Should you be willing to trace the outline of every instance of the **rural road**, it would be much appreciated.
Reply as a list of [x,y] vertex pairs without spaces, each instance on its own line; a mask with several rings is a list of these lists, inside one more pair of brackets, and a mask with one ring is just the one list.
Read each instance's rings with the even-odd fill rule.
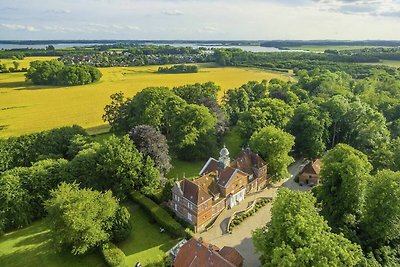
[[302,168],[303,161],[299,160],[287,168],[292,177],[274,184],[269,188],[249,196],[243,201],[231,209],[224,211],[216,221],[213,227],[207,231],[196,235],[196,237],[202,237],[204,240],[221,248],[224,246],[230,246],[236,248],[244,258],[244,266],[260,266],[260,262],[256,253],[251,237],[252,231],[263,226],[271,220],[271,210],[272,204],[269,203],[252,216],[249,217],[239,225],[234,228],[232,234],[227,234],[226,232],[228,221],[232,214],[236,211],[245,209],[254,198],[262,196],[267,197],[275,197],[278,189],[283,186],[293,190],[309,191],[311,188],[307,186],[300,186],[294,182],[294,177]]

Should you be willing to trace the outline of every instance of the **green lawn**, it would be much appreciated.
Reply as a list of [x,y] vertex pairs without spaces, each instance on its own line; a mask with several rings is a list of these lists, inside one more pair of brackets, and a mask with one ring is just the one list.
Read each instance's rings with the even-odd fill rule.
[[[101,267],[106,266],[101,255],[94,253],[83,256],[75,256],[66,251],[62,252],[57,252],[49,242],[49,230],[44,220],[40,220],[23,229],[8,233],[0,238],[0,267],[27,267],[31,266],[40,267],[51,267],[55,266],[60,267]],[[152,220],[143,209],[133,204],[128,203],[127,206],[131,212],[132,234],[123,242],[116,245],[122,249],[127,256],[126,260],[127,266],[134,266],[138,260],[145,266],[149,263],[157,261],[163,257],[167,251],[175,245],[179,240],[172,238],[166,233],[159,233],[159,225]]]
[[130,204],[128,207],[131,213],[131,221],[133,229],[131,234],[128,239],[118,244],[118,247],[122,249],[126,256],[126,266],[134,266],[139,261],[145,266],[150,263],[159,261],[163,258],[166,252],[179,242],[179,239],[171,238],[168,233],[160,233],[158,224],[141,208],[135,205]]
[[170,179],[174,179],[178,178],[180,181],[183,177],[184,174],[186,178],[193,178],[197,177],[201,169],[204,165],[206,161],[203,160],[190,162],[189,161],[185,161],[175,158],[173,158],[171,162],[171,163],[173,167],[170,171],[166,176]]
[[239,130],[237,126],[233,127],[232,127],[226,135],[224,139],[224,142],[230,153],[231,158],[235,158],[241,150],[244,144],[243,143],[242,145],[243,141],[240,135]]
[[40,220],[23,229],[8,233],[0,238],[0,266],[9,267],[26,267],[30,266],[43,267],[51,267],[55,266],[60,267],[67,267],[106,266],[101,256],[97,254],[92,254],[84,256],[74,256],[68,252],[57,252],[49,242],[49,230],[44,220]]

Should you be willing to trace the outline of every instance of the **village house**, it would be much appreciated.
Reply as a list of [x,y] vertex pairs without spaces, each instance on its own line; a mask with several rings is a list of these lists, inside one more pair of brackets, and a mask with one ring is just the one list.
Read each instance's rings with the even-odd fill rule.
[[321,161],[322,160],[318,159],[314,161],[310,161],[303,169],[300,173],[299,176],[299,185],[306,185],[313,186],[318,184],[320,179],[320,175],[319,177],[321,166]]
[[173,262],[173,267],[189,267],[187,266],[196,267],[241,267],[243,264],[243,258],[239,252],[235,248],[224,246],[221,250],[216,246],[207,243],[203,241],[201,237],[198,239],[192,238],[181,246]]
[[219,214],[226,207],[231,208],[244,199],[246,194],[254,192],[264,188],[270,180],[267,177],[267,164],[259,155],[253,152],[248,148],[242,150],[234,161],[230,160],[228,149],[224,146],[221,150],[219,160],[212,158],[209,159],[199,173],[200,177],[191,181],[185,178],[181,181],[176,181],[172,189],[172,199],[170,202],[171,209],[181,218],[189,222],[195,226],[195,231],[202,231],[210,220]]

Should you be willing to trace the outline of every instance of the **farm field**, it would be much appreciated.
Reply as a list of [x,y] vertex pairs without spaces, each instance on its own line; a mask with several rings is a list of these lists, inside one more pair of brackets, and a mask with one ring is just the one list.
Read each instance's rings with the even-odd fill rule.
[[381,60],[380,62],[376,63],[364,63],[367,65],[384,65],[392,67],[399,68],[400,66],[400,60]]
[[381,46],[348,46],[344,45],[340,46],[324,45],[305,45],[303,46],[295,46],[287,47],[288,49],[293,50],[304,50],[312,52],[323,52],[328,49],[331,50],[349,50],[367,48],[376,48]]
[[29,68],[30,62],[37,60],[48,60],[57,59],[57,57],[53,57],[49,56],[51,57],[27,57],[21,60],[17,59],[0,59],[0,64],[4,64],[8,67],[14,67],[13,62],[15,61],[19,63],[19,68]]
[[[8,233],[0,238],[0,266],[16,267],[21,266],[33,266],[48,267],[52,266],[65,267],[82,267],[86,266],[97,267],[107,266],[101,255],[95,252],[91,254],[83,256],[75,256],[66,251],[62,252],[55,251],[53,246],[48,242],[49,238],[49,230],[46,224],[45,220],[39,220],[28,227]],[[169,249],[173,247],[179,240],[171,238],[167,233],[160,233],[158,224],[154,222],[144,210],[134,204],[128,203],[127,206],[131,213],[132,232],[128,239],[119,244],[117,244],[126,255],[126,266],[134,266],[138,260],[143,266],[161,259]]]
[[160,74],[156,73],[159,66],[129,67],[122,67],[102,68],[103,77],[99,82],[88,85],[70,87],[38,86],[25,82],[24,73],[10,73],[0,74],[0,137],[14,136],[68,125],[77,124],[88,129],[94,129],[94,133],[99,133],[105,124],[102,120],[103,107],[110,102],[110,95],[119,91],[124,92],[127,97],[131,97],[144,88],[151,86],[166,86],[170,87],[192,83],[212,81],[221,86],[220,96],[222,97],[224,90],[237,87],[251,80],[259,80],[277,78],[285,80],[289,79],[286,73],[281,73],[249,68],[239,68],[229,67],[221,68],[211,64],[199,64],[199,73],[183,74]]

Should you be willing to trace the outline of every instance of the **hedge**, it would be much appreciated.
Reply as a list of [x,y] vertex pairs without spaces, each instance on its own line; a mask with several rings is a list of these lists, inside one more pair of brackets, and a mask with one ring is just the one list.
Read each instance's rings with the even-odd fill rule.
[[120,267],[125,266],[125,256],[124,252],[112,243],[107,243],[102,246],[102,250],[101,251],[104,258],[108,265],[108,266],[113,267]]
[[182,226],[165,210],[153,201],[140,193],[136,191],[130,194],[133,201],[137,203],[147,211],[153,217],[156,222],[172,235],[177,237],[181,237],[185,235],[185,232]]

